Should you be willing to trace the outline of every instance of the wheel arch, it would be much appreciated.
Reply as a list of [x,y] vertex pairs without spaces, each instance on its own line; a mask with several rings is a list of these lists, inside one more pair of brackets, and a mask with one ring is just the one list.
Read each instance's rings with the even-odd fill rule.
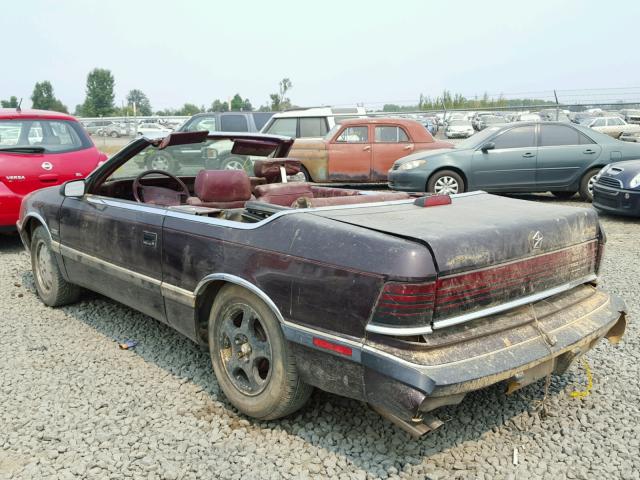
[[38,226],[43,226],[50,240],[53,240],[51,233],[47,224],[43,217],[39,213],[35,212],[29,212],[25,217],[22,224],[21,229],[22,233],[22,237],[25,243],[25,247],[30,248],[33,233]]
[[274,314],[282,326],[285,322],[284,317],[277,306],[266,293],[254,284],[245,279],[232,274],[222,273],[210,274],[201,279],[194,291],[196,332],[199,341],[204,344],[208,343],[207,336],[208,324],[210,312],[216,297],[222,288],[227,285],[237,285],[242,287],[254,294],[263,301]]
[[447,170],[453,171],[459,174],[462,178],[465,184],[465,191],[469,191],[469,182],[467,176],[462,169],[456,166],[443,165],[443,166],[438,167],[427,176],[425,184],[425,191],[427,191],[427,186],[431,178],[440,171]]

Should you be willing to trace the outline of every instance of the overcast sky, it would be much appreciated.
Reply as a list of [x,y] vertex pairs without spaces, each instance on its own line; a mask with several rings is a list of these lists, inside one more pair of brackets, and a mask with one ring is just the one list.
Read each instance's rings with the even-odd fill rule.
[[208,105],[216,98],[226,99],[238,92],[257,106],[266,102],[282,77],[289,77],[294,84],[289,96],[295,104],[303,106],[385,102],[416,103],[420,94],[437,95],[445,88],[465,95],[531,92],[572,89],[640,86],[640,0],[610,2],[596,1],[400,1],[276,1],[134,0],[122,1],[22,0],[3,3],[0,18],[1,41],[0,98],[23,97],[26,106],[36,81],[51,80],[57,96],[72,110],[84,99],[86,74],[95,67],[111,69],[116,81],[116,102],[119,106],[129,90],[137,87],[146,93],[155,109],[179,106],[186,102]]

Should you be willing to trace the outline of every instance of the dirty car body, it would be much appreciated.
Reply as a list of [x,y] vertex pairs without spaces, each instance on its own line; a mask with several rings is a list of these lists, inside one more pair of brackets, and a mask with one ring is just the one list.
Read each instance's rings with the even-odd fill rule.
[[[90,175],[84,184],[42,190],[25,198],[19,223],[22,240],[35,256],[34,242],[50,243],[53,259],[66,281],[99,292],[170,325],[200,345],[212,345],[211,327],[220,319],[213,313],[228,291],[242,296],[245,291],[260,300],[252,309],[277,318],[277,330],[269,334],[272,373],[265,372],[266,381],[278,373],[277,338],[282,337],[291,367],[302,384],[366,402],[411,433],[421,434],[440,424],[429,413],[438,407],[459,402],[469,392],[506,380],[514,390],[552,372],[560,373],[605,336],[617,341],[625,329],[624,303],[618,298],[594,287],[605,241],[595,213],[586,209],[526,202],[477,192],[455,195],[440,203],[405,195],[395,200],[367,201],[365,192],[352,191],[343,197],[338,189],[288,183],[253,188],[253,198],[231,206],[189,211],[190,205],[131,200],[131,178],[125,167],[143,150],[161,148],[158,143],[139,138]],[[287,155],[292,139],[255,135],[212,135],[198,142],[232,141],[241,152],[254,155],[249,146],[270,143],[271,162]],[[289,199],[270,204],[274,191],[303,192],[293,208]],[[242,339],[235,336],[237,348],[229,345],[229,357],[255,355]],[[217,176],[209,173],[180,177],[192,194],[203,191],[197,175]],[[241,411],[264,419],[243,407],[243,397],[236,403],[233,389],[224,391]],[[168,185],[162,177],[152,175],[152,186]],[[36,284],[40,284],[37,257],[34,261]],[[224,173],[240,178],[245,172]],[[221,385],[228,381],[215,372]],[[325,207],[312,206],[323,199]]]

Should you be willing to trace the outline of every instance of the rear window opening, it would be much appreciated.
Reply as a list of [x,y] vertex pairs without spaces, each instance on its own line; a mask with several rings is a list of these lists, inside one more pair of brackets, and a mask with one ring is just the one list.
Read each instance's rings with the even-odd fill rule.
[[27,149],[36,147],[42,149],[42,153],[65,153],[90,148],[93,144],[78,122],[66,120],[37,119],[12,119],[0,120],[0,150],[9,151],[15,148],[17,153],[30,153]]

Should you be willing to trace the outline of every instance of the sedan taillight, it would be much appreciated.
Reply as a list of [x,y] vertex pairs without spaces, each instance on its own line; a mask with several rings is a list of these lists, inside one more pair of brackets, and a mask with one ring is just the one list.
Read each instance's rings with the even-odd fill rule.
[[384,285],[369,326],[386,327],[426,327],[431,324],[435,295],[436,282],[415,284],[394,282],[389,282]]

